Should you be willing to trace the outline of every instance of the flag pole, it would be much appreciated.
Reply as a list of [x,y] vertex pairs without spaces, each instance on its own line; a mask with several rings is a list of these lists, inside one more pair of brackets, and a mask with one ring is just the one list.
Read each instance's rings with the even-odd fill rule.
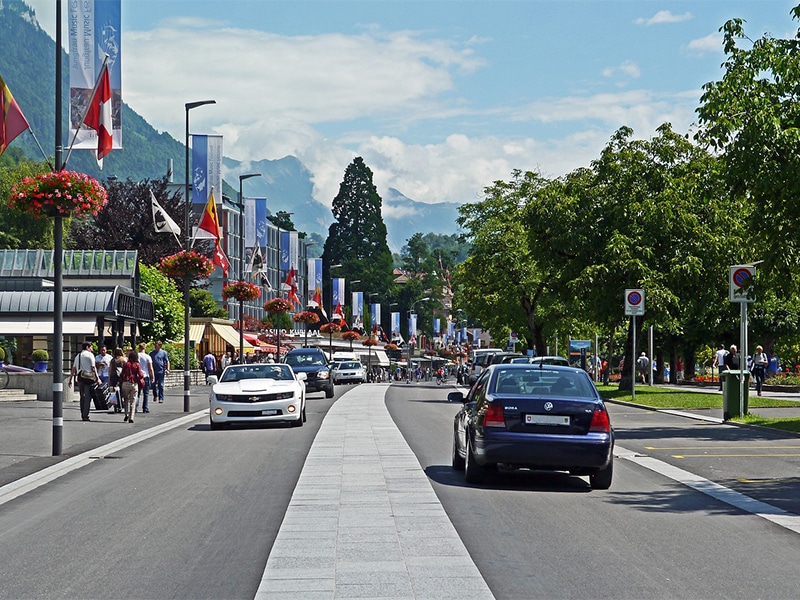
[[32,128],[29,125],[28,129],[43,157],[46,162],[52,171],[55,171],[55,169],[49,159],[49,158],[44,151],[41,145]]
[[106,53],[99,72],[88,103],[84,111],[81,119],[76,129],[68,150],[67,155],[62,164],[61,169],[65,169],[72,152],[76,139],[81,127],[84,123],[92,104],[92,102],[98,90],[103,70],[106,67],[109,57]]

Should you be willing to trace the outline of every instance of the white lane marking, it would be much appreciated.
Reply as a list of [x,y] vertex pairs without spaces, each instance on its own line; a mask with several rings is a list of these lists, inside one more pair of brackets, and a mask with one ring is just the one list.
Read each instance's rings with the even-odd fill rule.
[[164,432],[187,424],[208,415],[209,409],[205,409],[130,435],[95,449],[90,450],[79,455],[69,458],[42,470],[0,487],[0,506],[70,472],[94,462],[97,458],[101,458]]
[[720,501],[746,512],[763,518],[775,524],[800,534],[800,516],[755,499],[714,482],[649,456],[645,456],[615,445],[614,454],[619,457],[630,461]]

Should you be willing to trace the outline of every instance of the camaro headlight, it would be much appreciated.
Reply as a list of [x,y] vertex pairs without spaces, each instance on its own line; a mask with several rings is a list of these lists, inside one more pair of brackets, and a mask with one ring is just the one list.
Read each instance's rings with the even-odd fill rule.
[[289,405],[286,410],[287,410],[288,413],[293,413],[296,411],[296,407],[293,405]]

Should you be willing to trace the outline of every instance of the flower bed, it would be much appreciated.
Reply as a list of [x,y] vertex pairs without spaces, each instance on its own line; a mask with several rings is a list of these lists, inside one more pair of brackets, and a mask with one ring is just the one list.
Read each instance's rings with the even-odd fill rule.
[[87,175],[73,171],[59,171],[46,173],[26,178],[12,187],[9,203],[12,208],[30,213],[37,217],[96,215],[107,204],[107,193],[104,187],[95,179]]

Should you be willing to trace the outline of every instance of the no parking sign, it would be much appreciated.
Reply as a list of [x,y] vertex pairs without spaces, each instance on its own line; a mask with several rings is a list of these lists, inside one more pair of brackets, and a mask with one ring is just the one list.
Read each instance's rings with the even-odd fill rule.
[[640,316],[644,315],[644,289],[625,289],[625,316]]
[[730,267],[729,288],[729,301],[739,303],[747,303],[755,301],[755,294],[752,285],[755,280],[756,268],[754,265],[734,265]]

